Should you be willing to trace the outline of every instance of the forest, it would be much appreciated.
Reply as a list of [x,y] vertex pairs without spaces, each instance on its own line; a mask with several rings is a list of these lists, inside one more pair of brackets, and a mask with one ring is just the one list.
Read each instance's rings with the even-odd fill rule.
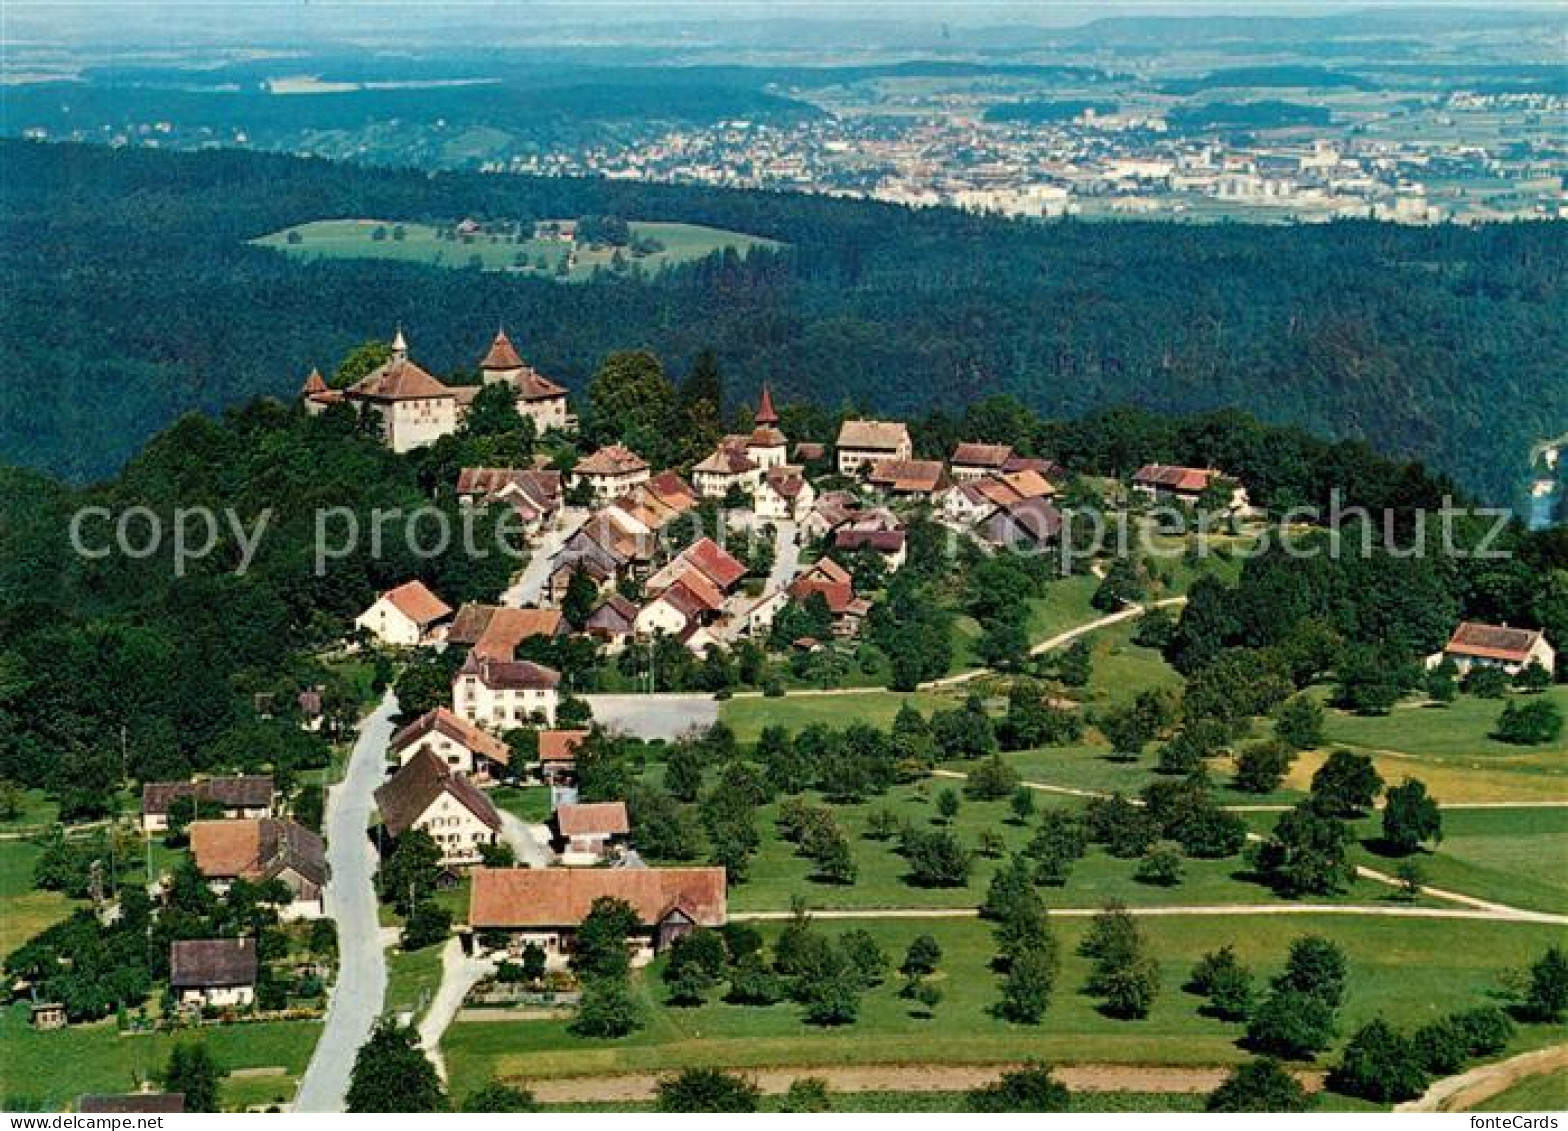
[[[1125,402],[1169,413],[1238,407],[1266,420],[1371,442],[1383,453],[1428,461],[1486,500],[1515,501],[1527,470],[1529,444],[1568,419],[1565,224],[1408,228],[1366,222],[1290,227],[1022,221],[821,197],[616,182],[371,169],[317,160],[227,151],[184,154],[5,141],[0,253],[9,300],[0,311],[0,357],[9,375],[0,409],[0,454],[81,482],[111,474],[156,430],[190,409],[213,413],[255,394],[292,395],[308,370],[401,323],[420,362],[441,375],[471,367],[499,322],[540,370],[579,391],[607,351],[648,346],[679,371],[710,347],[740,391],[769,380],[781,398],[906,416],[1006,393],[1055,418]],[[385,220],[528,219],[593,214],[701,223],[786,242],[782,252],[716,257],[650,278],[605,277],[568,288],[544,279],[373,261],[296,262],[245,241],[308,220],[369,215]]]

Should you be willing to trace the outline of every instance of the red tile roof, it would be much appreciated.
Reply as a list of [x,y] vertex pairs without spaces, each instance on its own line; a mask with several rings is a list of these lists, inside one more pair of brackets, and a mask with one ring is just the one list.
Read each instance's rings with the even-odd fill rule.
[[562,836],[624,835],[630,833],[629,820],[625,803],[620,801],[583,804],[564,804],[555,809],[554,818],[557,829]]
[[214,802],[230,809],[253,809],[270,807],[275,789],[272,775],[236,775],[191,782],[148,782],[143,786],[142,805],[144,814],[159,815],[168,813],[172,804],[194,796],[204,802]]
[[968,442],[964,442],[957,445],[951,457],[951,464],[972,467],[983,467],[998,470],[1003,470],[1012,455],[1012,449],[1009,445]]
[[1154,464],[1148,464],[1138,469],[1132,480],[1135,485],[1186,493],[1200,493],[1208,487],[1213,480],[1223,478],[1223,473],[1216,470]]
[[541,730],[538,736],[540,761],[547,763],[570,763],[574,761],[576,749],[588,737],[588,730]]
[[716,586],[722,590],[727,590],[743,577],[747,571],[745,566],[709,538],[705,536],[687,548],[680,556],[694,566]]
[[392,401],[418,399],[452,398],[454,394],[452,390],[412,361],[405,358],[395,357],[376,369],[345,391],[351,397],[380,401]]
[[1490,625],[1474,622],[1463,622],[1458,626],[1445,649],[1449,653],[1523,664],[1530,658],[1530,653],[1543,634],[1537,630]]
[[491,830],[501,829],[501,819],[493,804],[466,776],[456,772],[430,750],[422,748],[373,794],[387,831],[395,837],[412,828],[440,796],[448,793]]
[[498,330],[488,351],[480,363],[480,369],[507,370],[521,368],[524,362],[513,346],[503,328]]
[[612,444],[601,448],[579,462],[574,469],[575,474],[598,475],[621,475],[647,469],[650,464],[641,456],[622,445]]
[[416,578],[380,595],[419,626],[424,627],[452,614],[453,610]]
[[529,661],[506,661],[478,656],[471,651],[458,673],[459,678],[469,675],[475,675],[484,686],[493,690],[545,690],[559,687],[560,673],[548,667]]
[[760,426],[773,426],[779,424],[779,417],[774,408],[768,384],[765,382],[762,386],[759,405],[754,416],[754,423]]
[[906,425],[900,422],[886,422],[874,420],[847,420],[841,426],[836,445],[837,449],[885,451],[894,451],[909,444],[910,438]]
[[563,612],[554,609],[521,608],[501,607],[496,609],[473,647],[474,654],[487,658],[509,661],[513,659],[517,647],[526,640],[536,636],[553,637],[562,635],[567,628]]
[[630,904],[644,925],[655,925],[677,909],[702,926],[721,926],[726,919],[726,882],[723,868],[574,869],[570,868],[524,869],[478,869],[472,873],[469,925],[475,929],[510,929],[578,925],[586,918],[595,899],[605,897],[621,899]]
[[945,468],[939,460],[887,459],[876,462],[870,473],[869,480],[872,484],[898,492],[925,493],[929,494],[940,486],[945,476]]
[[840,529],[835,534],[834,544],[836,548],[848,551],[870,548],[884,554],[895,554],[905,547],[905,532],[901,530],[872,530]]
[[421,716],[397,732],[391,740],[390,749],[399,754],[434,731],[443,734],[475,753],[504,765],[510,762],[511,751],[508,745],[444,707],[437,707]]

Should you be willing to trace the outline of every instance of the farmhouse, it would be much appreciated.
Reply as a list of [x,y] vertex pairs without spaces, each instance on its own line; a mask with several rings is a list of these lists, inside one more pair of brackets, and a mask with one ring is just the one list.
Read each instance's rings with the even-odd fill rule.
[[426,713],[396,733],[389,746],[401,765],[405,765],[419,752],[428,750],[451,770],[484,782],[491,781],[505,773],[511,761],[511,751],[507,744],[443,707],[438,707]]
[[176,940],[169,945],[170,985],[177,1002],[185,1007],[245,1007],[254,1003],[258,966],[258,950],[253,938],[219,938],[194,940]]
[[507,935],[506,952],[517,955],[530,943],[542,947],[550,964],[562,967],[571,956],[576,931],[599,897],[625,900],[640,919],[638,931],[627,940],[633,951],[633,963],[643,964],[697,927],[719,927],[726,922],[726,882],[723,868],[705,868],[478,869],[473,872],[468,924],[478,949],[480,938],[493,932]]
[[801,572],[790,585],[787,591],[793,600],[804,602],[814,593],[821,593],[834,619],[833,631],[835,636],[848,637],[856,635],[870,610],[869,601],[855,595],[851,576],[848,571],[830,558],[822,558]]
[[813,540],[822,539],[840,527],[849,524],[861,513],[860,502],[853,494],[843,491],[830,491],[819,496],[801,523],[801,530],[804,537]]
[[954,481],[963,482],[1002,472],[1013,453],[1010,445],[966,442],[957,445],[950,459],[951,473]]
[[551,819],[555,845],[565,866],[598,864],[618,853],[629,835],[630,827],[625,802],[616,801],[588,804],[567,804],[557,807]]
[[590,733],[582,729],[566,730],[549,729],[538,732],[539,775],[545,784],[570,784],[575,778],[577,749]]
[[452,615],[452,609],[418,580],[413,580],[381,594],[369,608],[356,619],[355,624],[384,644],[403,647],[413,647],[438,639],[438,627]]
[[432,444],[442,437],[456,431],[467,405],[478,390],[474,387],[453,388],[446,386],[410,359],[403,331],[397,330],[390,359],[344,391],[343,398],[362,413],[376,416],[383,439],[394,452],[402,453]]
[[1194,504],[1211,488],[1226,483],[1232,483],[1226,509],[1233,511],[1243,509],[1249,505],[1245,487],[1234,483],[1221,471],[1210,468],[1195,468],[1155,464],[1147,464],[1137,470],[1132,477],[1132,489],[1151,498]]
[[913,456],[913,446],[906,425],[901,422],[886,422],[874,420],[850,420],[842,423],[835,447],[839,472],[848,475],[856,474],[865,468],[887,459],[906,460]]
[[528,661],[508,661],[485,658],[471,652],[453,680],[454,711],[466,721],[502,731],[541,720],[553,726],[557,706],[560,674],[553,669]]
[[292,820],[266,818],[257,820],[194,821],[189,828],[190,850],[197,869],[215,891],[224,892],[237,880],[259,883],[280,880],[290,892],[293,900],[279,911],[284,918],[315,918],[323,912],[323,891],[329,875],[323,838]]
[[597,503],[606,503],[650,478],[649,463],[639,455],[622,445],[614,444],[599,449],[579,462],[571,472],[571,481],[573,488],[586,483]]
[[512,387],[516,395],[516,406],[519,414],[532,420],[539,435],[551,430],[566,431],[575,427],[577,421],[569,415],[567,389],[541,375],[521,358],[507,336],[503,327],[499,328],[490,348],[479,364],[485,385],[504,383]]
[[144,832],[153,833],[167,830],[171,817],[184,816],[193,820],[203,815],[202,810],[221,809],[224,820],[257,819],[272,815],[275,785],[271,775],[238,775],[191,782],[149,782],[144,784],[142,794],[142,823]]
[[889,573],[896,572],[905,562],[907,555],[906,534],[901,530],[861,529],[852,527],[838,530],[834,536],[834,549],[848,553],[853,553],[863,550],[870,550],[881,557]]
[[1511,676],[1537,662],[1549,673],[1555,671],[1556,653],[1541,631],[1463,621],[1456,629],[1443,651],[1427,658],[1427,667],[1435,667],[1445,659],[1451,659],[1462,674],[1474,667],[1489,666],[1500,668]]
[[533,535],[552,522],[561,509],[563,496],[561,472],[551,470],[475,467],[461,469],[456,489],[459,499],[469,505],[508,505],[517,516],[525,533]]
[[939,460],[886,459],[873,463],[868,481],[874,488],[892,495],[914,498],[931,496],[942,488],[946,481],[945,469]]
[[503,823],[493,804],[469,779],[449,766],[427,748],[417,751],[393,777],[375,791],[375,800],[385,829],[394,840],[413,828],[427,832],[442,851],[442,863],[456,867],[476,863],[480,858],[480,846],[495,843]]
[[647,580],[647,589],[653,591],[672,584],[696,572],[706,584],[723,593],[732,588],[746,573],[746,567],[709,537],[702,537],[679,553],[664,567]]

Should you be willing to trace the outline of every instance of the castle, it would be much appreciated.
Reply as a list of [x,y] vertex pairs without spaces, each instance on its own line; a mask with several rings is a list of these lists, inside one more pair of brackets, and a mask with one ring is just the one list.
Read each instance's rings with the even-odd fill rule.
[[[444,384],[410,358],[406,340],[400,328],[393,339],[390,359],[344,390],[330,388],[314,368],[299,393],[307,413],[317,415],[336,403],[348,403],[361,413],[375,413],[384,439],[394,452],[401,453],[432,444],[441,437],[455,432],[482,386]],[[499,329],[480,365],[484,386],[505,383],[513,388],[518,413],[533,420],[537,431],[569,431],[576,423],[569,411],[566,389],[541,375],[521,358],[503,329]]]

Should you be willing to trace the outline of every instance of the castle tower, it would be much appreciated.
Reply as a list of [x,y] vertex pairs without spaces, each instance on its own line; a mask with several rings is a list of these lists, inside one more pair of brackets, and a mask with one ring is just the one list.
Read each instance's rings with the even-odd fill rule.
[[479,366],[486,385],[504,381],[515,384],[525,368],[524,362],[513,346],[503,328],[498,328],[495,338]]
[[408,346],[400,325],[396,329],[392,345],[392,361],[405,362],[408,356]]

